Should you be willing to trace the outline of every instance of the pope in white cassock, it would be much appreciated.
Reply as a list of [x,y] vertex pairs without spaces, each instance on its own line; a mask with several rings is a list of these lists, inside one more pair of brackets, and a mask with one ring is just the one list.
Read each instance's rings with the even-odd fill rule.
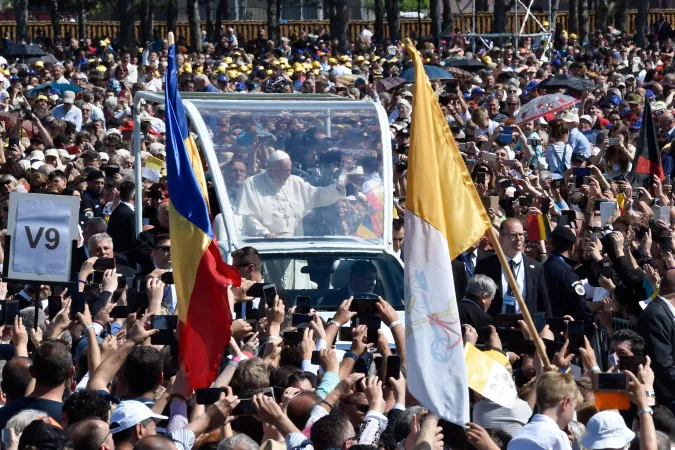
[[247,179],[238,196],[237,203],[237,213],[243,216],[244,235],[270,238],[281,237],[303,236],[303,219],[313,208],[331,205],[345,196],[345,189],[344,185],[334,184],[323,187],[314,187],[299,177],[291,174],[292,163],[288,154],[278,149],[269,155],[267,166],[267,171]]

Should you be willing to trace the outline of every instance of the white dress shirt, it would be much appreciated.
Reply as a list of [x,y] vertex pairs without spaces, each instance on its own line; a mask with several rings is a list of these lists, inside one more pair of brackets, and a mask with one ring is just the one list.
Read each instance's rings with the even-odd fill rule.
[[[522,253],[518,253],[513,259],[515,265],[513,269],[517,284],[521,293],[524,301],[525,299],[525,265]],[[501,279],[503,296],[505,296],[509,289],[508,279],[502,267],[502,275]],[[516,313],[521,312],[517,301],[515,307]],[[513,258],[505,257],[509,263]],[[504,304],[501,310],[504,311]]]
[[536,450],[540,449],[553,450],[571,450],[571,446],[567,435],[558,426],[553,419],[543,415],[537,414],[532,418],[531,422],[524,426],[512,439],[507,446],[507,450]]

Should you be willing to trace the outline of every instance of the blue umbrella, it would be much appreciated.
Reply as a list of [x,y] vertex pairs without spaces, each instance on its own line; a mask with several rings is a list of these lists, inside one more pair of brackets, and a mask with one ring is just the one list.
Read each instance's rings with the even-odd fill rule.
[[[437,66],[423,65],[425,72],[430,80],[437,79],[455,79],[452,75],[444,69]],[[399,76],[399,77],[403,78],[409,82],[414,82],[414,67],[409,68],[404,70]]]
[[82,90],[80,87],[70,84],[65,83],[63,84],[52,82],[50,83],[42,84],[35,87],[26,93],[26,97],[33,97],[37,95],[41,92],[46,88],[55,89],[59,91],[59,95],[63,95],[64,92],[68,91],[72,91],[76,93]]

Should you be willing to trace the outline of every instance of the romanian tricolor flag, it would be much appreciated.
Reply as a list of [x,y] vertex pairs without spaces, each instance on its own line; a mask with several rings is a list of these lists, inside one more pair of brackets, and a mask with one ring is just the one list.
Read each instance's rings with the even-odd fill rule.
[[527,215],[527,224],[528,240],[534,242],[538,241],[547,240],[551,237],[551,230],[550,223],[547,216],[543,214],[538,214],[534,215]]
[[463,426],[469,421],[469,393],[461,330],[452,274],[452,260],[482,237],[491,224],[432,89],[421,59],[411,42],[407,39],[406,48],[414,64],[414,88],[406,201],[405,226],[406,231],[404,289],[406,312],[406,335],[408,387],[412,395],[424,406],[447,421]]
[[166,143],[168,183],[170,202],[170,232],[172,239],[172,250],[173,269],[177,300],[180,345],[179,358],[185,369],[194,389],[208,387],[216,378],[223,349],[229,344],[232,316],[227,295],[229,284],[239,285],[241,280],[238,271],[224,262],[220,254],[213,231],[204,172],[195,142],[189,134],[181,97],[177,88],[176,61],[175,45],[171,45],[169,49],[165,94],[166,110]]

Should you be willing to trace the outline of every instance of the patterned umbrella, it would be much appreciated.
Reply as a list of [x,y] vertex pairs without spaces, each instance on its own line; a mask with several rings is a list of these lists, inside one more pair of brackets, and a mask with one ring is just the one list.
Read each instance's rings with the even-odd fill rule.
[[446,70],[454,76],[459,79],[469,80],[473,79],[474,75],[474,74],[462,69],[454,67],[446,67]]
[[406,79],[398,77],[389,77],[385,78],[379,79],[375,82],[376,89],[378,93],[385,92],[407,83],[409,82]]
[[561,94],[549,94],[534,98],[520,108],[516,114],[514,123],[518,125],[526,122],[535,120],[549,114],[564,110],[574,105],[578,100],[569,96]]

